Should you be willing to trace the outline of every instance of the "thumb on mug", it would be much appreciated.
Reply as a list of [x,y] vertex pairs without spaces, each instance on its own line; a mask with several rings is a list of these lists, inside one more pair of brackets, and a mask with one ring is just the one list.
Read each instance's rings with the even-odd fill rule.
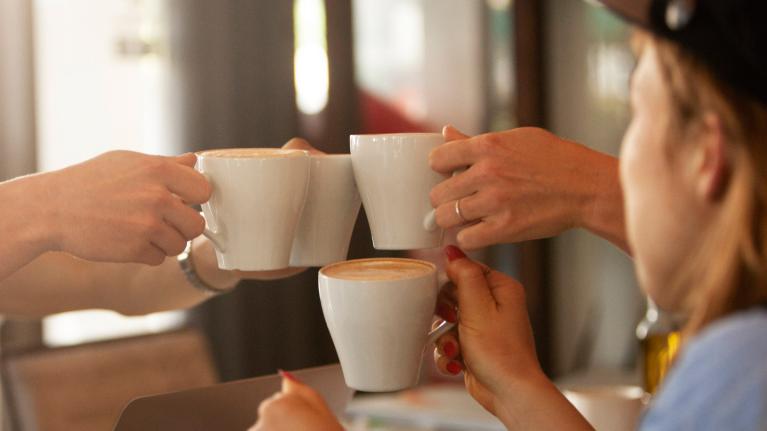
[[447,125],[443,127],[442,132],[444,138],[446,142],[457,140],[466,139],[470,137],[464,134],[452,125]]

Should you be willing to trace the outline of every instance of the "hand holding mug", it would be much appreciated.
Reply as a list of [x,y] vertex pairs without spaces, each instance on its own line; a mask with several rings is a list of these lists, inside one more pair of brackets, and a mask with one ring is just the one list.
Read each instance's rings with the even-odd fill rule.
[[536,356],[533,336],[527,313],[524,289],[517,281],[506,275],[471,260],[456,246],[448,246],[445,250],[448,260],[447,273],[452,282],[444,288],[437,308],[445,318],[456,305],[458,310],[458,322],[456,329],[439,338],[434,354],[437,366],[443,373],[456,374],[463,368],[466,389],[483,407],[496,416],[510,429],[592,429],[542,372]]
[[433,150],[430,156],[430,166],[437,172],[446,174],[468,167],[466,171],[447,179],[432,189],[430,196],[432,205],[436,208],[436,221],[444,229],[463,226],[457,237],[458,244],[465,249],[475,249],[502,242],[517,242],[553,236],[573,227],[587,228],[626,248],[623,236],[622,199],[618,183],[617,162],[614,158],[594,151],[586,147],[560,138],[542,129],[524,128],[469,137],[447,125],[443,131],[447,143]]
[[456,246],[448,246],[445,251],[449,261],[446,268],[447,275],[453,282],[445,286],[441,293],[438,309],[445,318],[445,311],[457,306],[458,312],[458,323],[454,330],[438,339],[434,357],[438,368],[448,374],[456,374],[463,368],[467,387],[473,397],[491,413],[498,415],[499,398],[508,396],[509,382],[524,376],[542,374],[537,360],[532,333],[527,315],[524,289],[518,282],[502,273],[490,269],[469,259]]
[[154,156],[125,151],[115,151],[106,153],[83,163],[39,176],[41,190],[39,198],[45,202],[45,212],[52,227],[50,250],[61,250],[86,260],[117,262],[135,262],[156,265],[162,263],[165,257],[179,254],[184,250],[187,241],[201,234],[204,228],[204,221],[198,212],[187,206],[206,202],[212,190],[205,178],[193,169],[195,158],[192,153],[176,157]]

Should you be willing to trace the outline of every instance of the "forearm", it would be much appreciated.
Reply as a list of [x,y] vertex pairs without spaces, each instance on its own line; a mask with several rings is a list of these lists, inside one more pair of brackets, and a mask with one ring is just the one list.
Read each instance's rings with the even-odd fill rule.
[[[191,307],[206,299],[210,296],[189,284],[175,259],[167,258],[160,266],[149,266],[140,264],[106,263],[85,261],[64,253],[46,253],[0,282],[0,313],[24,316],[41,316],[61,312],[91,308],[110,309],[126,315],[137,315],[166,310]],[[227,277],[213,277],[212,281],[204,280],[220,288],[232,288],[238,280],[232,273]],[[195,241],[195,252],[206,252],[205,241]]]
[[597,235],[606,239],[626,252],[631,254],[626,237],[622,190],[620,185],[618,167],[618,159],[605,154],[594,152],[593,168],[593,175],[591,176],[589,198],[580,212],[579,225]]
[[48,218],[49,212],[45,204],[47,200],[44,188],[40,184],[40,177],[38,175],[18,178],[0,183],[0,200],[4,203],[0,219],[0,277],[1,281],[51,248],[52,241],[51,222]]
[[546,430],[569,431],[593,431],[593,428],[551,381],[542,375],[534,379],[527,376],[524,382],[508,385],[509,392],[500,396],[497,401],[496,412],[499,418],[509,430]]

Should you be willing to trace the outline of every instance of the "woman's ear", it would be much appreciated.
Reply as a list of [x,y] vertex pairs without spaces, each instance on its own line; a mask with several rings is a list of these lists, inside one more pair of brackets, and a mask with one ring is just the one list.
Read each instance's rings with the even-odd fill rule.
[[705,113],[702,122],[698,135],[693,173],[695,177],[694,181],[697,195],[702,199],[708,202],[716,201],[722,196],[730,176],[730,167],[727,155],[727,141],[720,118],[714,113]]

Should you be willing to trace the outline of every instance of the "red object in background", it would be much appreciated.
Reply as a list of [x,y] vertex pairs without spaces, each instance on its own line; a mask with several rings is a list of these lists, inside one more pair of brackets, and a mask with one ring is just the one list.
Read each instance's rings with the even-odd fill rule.
[[394,107],[383,100],[363,90],[359,90],[359,104],[361,113],[362,127],[362,133],[367,134],[390,133],[419,132],[429,132],[433,130],[428,124],[420,124],[409,119]]

